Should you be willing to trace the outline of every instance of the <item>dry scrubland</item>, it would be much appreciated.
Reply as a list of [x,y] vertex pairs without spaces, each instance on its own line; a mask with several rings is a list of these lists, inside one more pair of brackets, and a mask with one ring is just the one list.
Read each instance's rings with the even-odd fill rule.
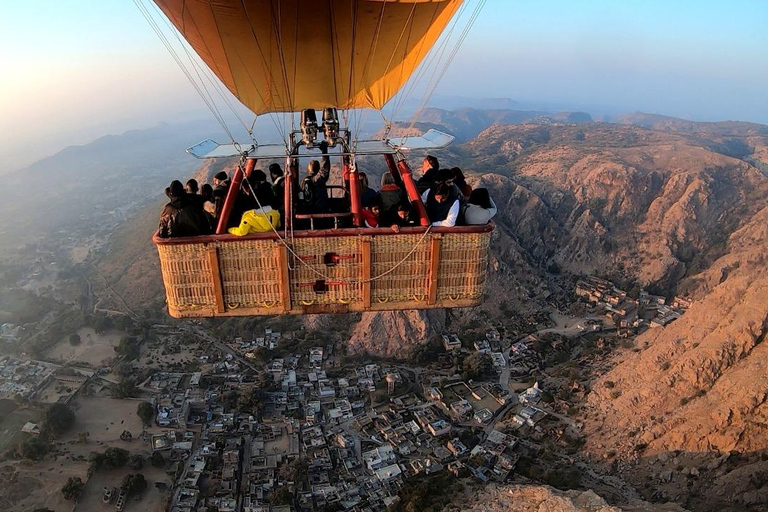
[[[135,412],[139,401],[89,397],[80,398],[71,404],[76,416],[76,421],[73,427],[57,441],[56,447],[44,461],[33,463],[25,461],[6,461],[0,465],[0,509],[4,512],[26,512],[46,507],[56,512],[71,512],[73,503],[63,499],[60,490],[69,477],[79,477],[86,482],[89,454],[94,451],[102,452],[109,447],[116,447],[128,450],[131,455],[142,455],[146,460],[151,453],[150,445],[141,440],[142,424]],[[87,484],[82,497],[75,510],[86,512],[107,509],[101,502],[102,489],[106,486],[119,487],[124,475],[138,471],[125,467],[120,469],[97,472]],[[126,510],[153,512],[163,510],[165,496],[154,487],[155,482],[164,482],[170,486],[171,480],[164,470],[151,467],[147,462],[141,470],[148,482],[148,487],[139,502],[129,500]],[[135,438],[131,441],[122,441],[119,434],[128,429]],[[78,437],[79,432],[89,432],[88,441],[80,444]],[[160,432],[159,428],[151,428],[148,432]]]

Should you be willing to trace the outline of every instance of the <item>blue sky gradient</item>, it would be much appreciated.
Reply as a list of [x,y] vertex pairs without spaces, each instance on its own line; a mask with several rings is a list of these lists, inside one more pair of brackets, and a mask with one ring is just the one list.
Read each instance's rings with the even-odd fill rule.
[[[705,1],[531,1],[489,0],[436,94],[475,97],[505,97],[528,102],[621,112],[645,111],[697,120],[742,120],[768,124],[768,2],[759,0]],[[0,1],[0,130],[6,143],[0,149],[0,170],[24,160],[34,146],[44,140],[53,151],[68,144],[85,143],[101,135],[204,114],[203,104],[131,0],[42,0],[25,2]]]

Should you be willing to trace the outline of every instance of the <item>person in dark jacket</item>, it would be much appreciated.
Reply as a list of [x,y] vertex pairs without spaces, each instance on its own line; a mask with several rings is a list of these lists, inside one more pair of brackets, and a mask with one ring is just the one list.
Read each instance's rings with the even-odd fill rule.
[[275,198],[275,203],[271,206],[282,213],[284,207],[285,177],[283,171],[278,163],[273,163],[268,167],[272,183],[272,187]]
[[192,202],[203,211],[205,200],[202,196],[198,194],[199,188],[198,182],[194,179],[189,179],[185,185],[185,191],[187,195],[192,201]]
[[215,175],[213,179],[213,201],[215,205],[215,212],[214,216],[217,220],[221,213],[224,203],[226,199],[231,182],[226,171],[221,171]]
[[379,193],[382,203],[382,210],[386,215],[396,206],[405,200],[405,195],[401,187],[396,184],[394,176],[390,172],[386,172],[382,175],[381,182],[381,188]]
[[410,227],[417,226],[416,217],[411,204],[407,201],[402,201],[393,207],[390,211],[383,214],[380,225],[387,227],[391,227],[394,232],[400,232],[400,227]]
[[159,236],[164,238],[196,236],[210,233],[209,227],[201,211],[187,195],[181,182],[175,179],[165,191],[171,201],[164,206],[160,216],[159,229]]
[[425,206],[429,220],[432,226],[449,227],[455,226],[460,212],[460,201],[454,190],[445,183],[439,183],[434,187],[426,191],[422,195],[422,200]]
[[464,197],[469,198],[472,192],[472,187],[468,184],[464,175],[460,168],[455,167],[450,170],[452,171],[454,182],[457,186]]
[[438,159],[431,155],[427,155],[422,162],[422,177],[417,182],[417,187],[420,193],[428,189],[434,186],[437,180],[440,168]]
[[361,203],[363,208],[367,208],[371,207],[374,201],[376,201],[378,194],[374,189],[370,188],[368,179],[367,174],[363,172],[359,172],[360,185],[361,193]]
[[436,181],[436,185],[444,184],[450,188],[452,194],[457,196],[462,204],[466,201],[466,197],[462,193],[459,187],[455,182],[455,175],[452,169],[440,169],[437,175]]
[[323,213],[328,211],[328,194],[326,185],[330,175],[330,160],[327,154],[328,144],[324,140],[319,146],[323,154],[322,159],[322,167],[318,160],[312,160],[308,163],[307,170],[307,175],[302,182],[301,186],[301,190],[303,197],[303,205],[306,210],[311,213]]

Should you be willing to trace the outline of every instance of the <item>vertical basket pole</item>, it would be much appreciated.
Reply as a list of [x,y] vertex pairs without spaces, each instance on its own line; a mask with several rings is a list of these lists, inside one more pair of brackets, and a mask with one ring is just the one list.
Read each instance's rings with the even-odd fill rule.
[[221,314],[225,313],[225,309],[223,289],[218,251],[217,247],[213,246],[208,248],[207,252],[214,292],[214,296],[217,314]]
[[430,253],[428,287],[428,292],[427,301],[428,305],[433,305],[437,302],[438,279],[438,273],[440,261],[440,256],[442,237],[440,236],[436,236],[430,240]]
[[361,241],[361,270],[362,290],[362,301],[365,311],[370,310],[371,302],[371,239],[365,239]]
[[287,248],[279,244],[275,246],[275,253],[278,264],[280,275],[280,281],[279,281],[281,300],[284,313],[288,313],[292,309],[289,274],[288,263],[288,253]]

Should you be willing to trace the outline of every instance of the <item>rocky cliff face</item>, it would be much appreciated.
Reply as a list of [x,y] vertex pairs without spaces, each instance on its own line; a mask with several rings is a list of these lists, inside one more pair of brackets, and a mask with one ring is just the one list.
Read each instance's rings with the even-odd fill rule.
[[501,486],[489,485],[478,491],[469,499],[460,499],[445,508],[450,511],[483,512],[637,512],[660,512],[664,511],[675,512],[685,510],[674,504],[651,504],[646,502],[638,501],[619,507],[611,506],[602,498],[591,490],[583,491],[560,491],[547,486],[527,485],[517,485]]
[[637,349],[621,355],[614,369],[596,381],[589,396],[585,423],[589,434],[586,453],[598,456],[610,448],[621,458],[630,462],[626,473],[632,477],[649,476],[661,485],[689,485],[714,504],[730,501],[745,506],[768,501],[765,477],[741,479],[748,466],[757,476],[765,473],[767,465],[762,460],[768,451],[768,377],[765,371],[768,347],[764,342],[768,333],[768,268],[766,257],[768,246],[768,207],[764,207],[745,225],[732,234],[728,242],[728,253],[696,278],[698,301],[677,321],[664,328],[650,330],[636,340]]
[[[684,277],[699,272],[722,253],[728,236],[754,214],[768,197],[768,180],[757,168],[743,160],[719,153],[687,137],[647,130],[633,126],[590,124],[545,126],[539,125],[493,126],[464,146],[471,152],[465,171],[482,173],[479,183],[493,189],[495,199],[504,205],[499,217],[523,248],[537,260],[550,260],[570,273],[608,273],[671,289]],[[507,176],[509,181],[483,177],[487,170]]]

